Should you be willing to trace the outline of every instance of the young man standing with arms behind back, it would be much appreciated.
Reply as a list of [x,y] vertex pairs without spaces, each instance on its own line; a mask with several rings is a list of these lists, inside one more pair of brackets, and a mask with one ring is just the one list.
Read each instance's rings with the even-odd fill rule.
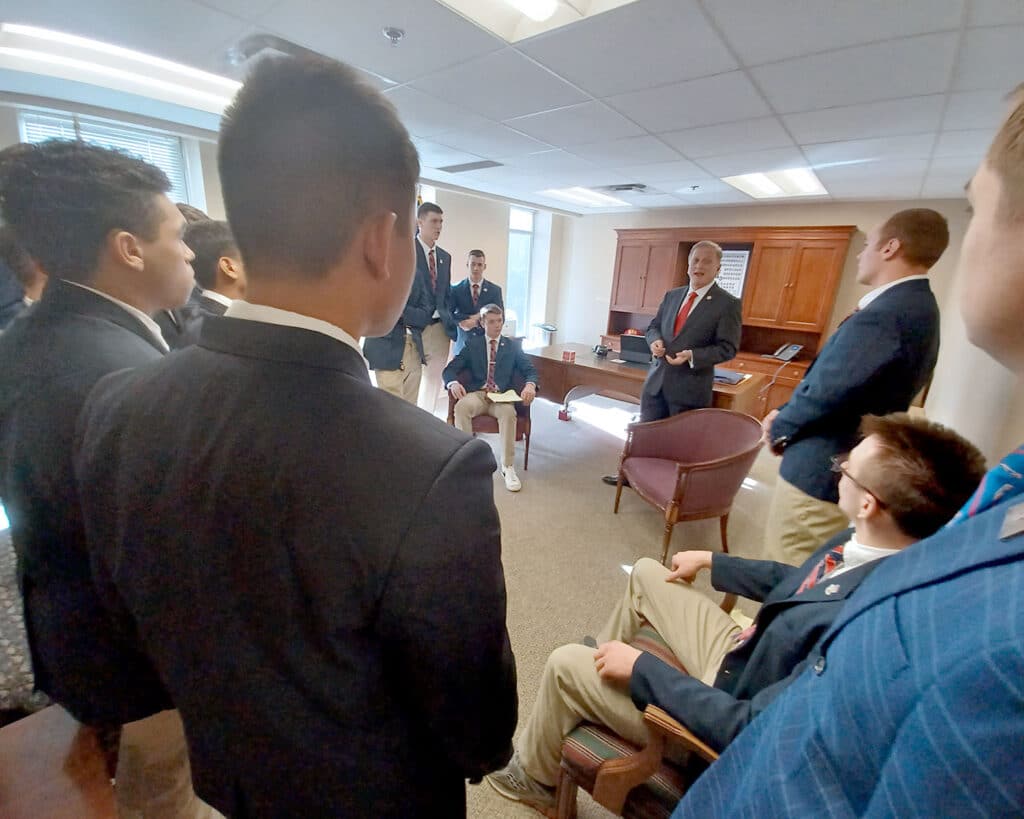
[[[465,813],[465,779],[477,779],[507,761],[517,714],[514,664],[505,625],[505,594],[490,448],[372,385],[356,339],[388,332],[402,312],[414,274],[413,197],[420,166],[414,147],[390,103],[347,66],[326,60],[268,57],[257,64],[223,119],[218,160],[226,211],[248,275],[247,299],[204,321],[198,344],[141,371],[109,379],[97,388],[83,416],[78,475],[98,575],[106,580],[109,602],[136,626],[185,721],[197,793],[230,816],[453,816]],[[179,525],[183,499],[188,499],[188,526]]]

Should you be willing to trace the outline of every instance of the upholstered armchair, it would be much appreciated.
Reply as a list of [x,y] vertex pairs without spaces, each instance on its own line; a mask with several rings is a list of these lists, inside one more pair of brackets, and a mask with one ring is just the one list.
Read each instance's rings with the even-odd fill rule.
[[[514,405],[516,413],[516,425],[515,438],[516,442],[525,440],[525,448],[523,468],[527,471],[529,456],[532,424],[530,412],[530,407],[519,402]],[[488,415],[482,415],[474,418],[472,422],[473,433],[498,433],[497,419]],[[451,425],[455,425],[455,406],[457,402],[449,390],[448,395],[448,407],[447,422]],[[516,376],[513,380],[513,389],[520,394],[526,382],[522,377]],[[468,371],[458,373],[457,378],[464,386],[468,383],[470,375]]]

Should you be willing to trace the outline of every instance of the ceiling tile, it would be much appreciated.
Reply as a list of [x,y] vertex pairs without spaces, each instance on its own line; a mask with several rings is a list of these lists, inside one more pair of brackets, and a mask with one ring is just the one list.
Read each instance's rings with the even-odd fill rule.
[[[653,81],[662,84],[735,70],[738,66],[693,0],[648,0],[624,6],[520,43],[517,47],[594,96],[603,97],[649,87]],[[638,55],[642,55],[643,70],[637,70]]]
[[943,130],[966,130],[987,127],[992,129],[993,134],[1007,112],[1006,92],[1001,90],[988,90],[986,91],[958,92],[950,94],[947,108],[942,124]]
[[756,119],[666,133],[661,135],[662,139],[687,156],[692,158],[782,147],[792,147],[794,143],[777,118],[767,117]]
[[505,123],[513,128],[554,145],[566,146],[641,135],[645,133],[642,129],[601,102],[593,101],[509,120]]
[[[504,46],[504,42],[468,21],[439,3],[420,0],[389,0],[385,2],[338,2],[334,0],[290,0],[275,5],[259,22],[299,44],[401,83],[442,68],[496,51]],[[401,28],[407,33],[398,46],[392,46],[381,32],[386,25]]]
[[427,167],[436,168],[479,161],[482,157],[454,149],[448,146],[417,138],[413,138],[413,142],[419,153],[421,165]]
[[576,173],[594,172],[597,167],[593,163],[560,149],[556,149],[526,154],[500,160],[509,167],[515,169],[520,169],[527,173],[549,175],[554,178]]
[[731,72],[724,74],[612,97],[607,100],[610,105],[650,131],[656,133],[665,132],[762,116],[770,113],[769,108],[743,72]]
[[972,129],[974,130],[948,131],[940,134],[933,156],[937,157],[971,156],[980,159],[986,152],[994,137],[993,131],[988,129]]
[[970,11],[968,22],[969,26],[988,26],[1018,23],[1024,23],[1024,4],[1018,0],[973,0],[969,7]]
[[667,184],[681,186],[685,183],[692,183],[698,180],[709,180],[716,179],[692,162],[685,160],[675,162],[655,163],[617,167],[616,172],[625,176],[631,181],[662,187]]
[[869,162],[816,169],[816,173],[830,194],[838,198],[879,199],[894,198],[913,198],[917,196],[928,164],[926,160],[902,160]]
[[821,110],[786,115],[781,118],[796,140],[802,144],[927,132],[938,128],[945,100],[944,94],[936,94],[927,96],[829,108]]
[[960,175],[954,175],[948,176],[928,173],[921,191],[921,196],[925,198],[947,198],[966,199],[964,185],[966,180]]
[[962,45],[953,87],[959,91],[994,89],[1008,94],[1024,75],[1024,25],[1009,25],[996,28],[974,29],[967,31]]
[[551,146],[527,136],[517,133],[506,126],[495,123],[484,123],[471,128],[455,130],[434,136],[435,140],[451,147],[491,159],[518,156],[545,150]]
[[721,177],[807,166],[807,161],[798,148],[783,148],[763,151],[734,154],[718,157],[702,158],[698,164],[715,177]]
[[804,154],[815,168],[826,167],[833,164],[862,160],[916,159],[928,159],[931,155],[935,140],[934,134],[913,135],[802,145]]
[[283,0],[196,0],[202,5],[217,9],[242,19],[252,21],[267,13],[274,6]]
[[691,186],[687,186],[675,189],[674,196],[682,203],[689,206],[719,204],[754,204],[757,200],[718,180],[713,181],[697,183],[699,186],[695,191]]
[[612,191],[610,194],[640,208],[654,208],[679,207],[680,203],[679,199],[669,194],[655,193],[648,192],[638,193],[618,192]]
[[572,153],[594,162],[605,163],[611,166],[673,161],[681,159],[678,153],[654,137],[650,136],[641,136],[576,146],[572,149]]
[[488,123],[485,119],[408,86],[399,86],[386,91],[385,95],[395,105],[403,122],[411,133],[423,137],[430,137],[437,134],[462,128],[467,128]]
[[944,92],[956,52],[958,34],[928,35],[853,48],[761,66],[750,70],[775,110],[784,113],[815,110],[828,107]]
[[960,176],[962,186],[973,176],[983,156],[963,156],[949,156],[933,158],[929,167],[929,174],[948,176]]
[[960,28],[963,0],[903,0],[898,3],[887,0],[760,0],[754,3],[731,0],[704,0],[704,5],[715,20],[726,39],[736,50],[746,66],[894,38]]
[[512,49],[505,50],[414,80],[412,86],[496,120],[503,120],[580,103],[588,100],[584,94]]

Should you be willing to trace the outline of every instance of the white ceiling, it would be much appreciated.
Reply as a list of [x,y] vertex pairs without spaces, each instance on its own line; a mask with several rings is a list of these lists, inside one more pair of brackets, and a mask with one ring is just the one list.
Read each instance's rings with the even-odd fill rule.
[[[419,146],[426,179],[564,209],[566,203],[538,195],[542,189],[642,182],[650,192],[623,197],[636,207],[705,206],[753,201],[717,180],[724,175],[812,165],[834,200],[961,196],[964,183],[981,157],[1003,110],[1005,94],[1024,78],[1024,0],[643,0],[511,46],[433,0],[91,0],[88,4],[66,0],[0,0],[0,20],[40,25],[112,42],[227,75],[226,50],[247,34],[268,32],[365,69],[393,101]],[[436,168],[485,159],[502,162],[502,167],[451,175]],[[393,48],[380,32],[387,25],[405,29],[405,40]]]

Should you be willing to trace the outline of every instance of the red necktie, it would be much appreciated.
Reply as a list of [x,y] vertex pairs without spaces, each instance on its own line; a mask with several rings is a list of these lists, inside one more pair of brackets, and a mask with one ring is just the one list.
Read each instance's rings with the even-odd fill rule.
[[431,279],[432,289],[436,292],[437,282],[437,273],[434,249],[430,248],[428,255],[428,267]]
[[675,321],[673,336],[677,336],[683,327],[698,295],[696,291],[691,291],[688,298],[681,307]]
[[496,352],[498,343],[497,339],[489,339],[490,349],[487,380],[484,388],[489,392],[497,392],[497,386],[494,380],[496,360]]
[[479,284],[472,284],[472,302],[474,307],[478,306],[479,290]]
[[830,550],[825,556],[811,571],[798,588],[796,593],[798,594],[812,587],[826,575],[841,565],[843,561],[842,557],[845,543]]

